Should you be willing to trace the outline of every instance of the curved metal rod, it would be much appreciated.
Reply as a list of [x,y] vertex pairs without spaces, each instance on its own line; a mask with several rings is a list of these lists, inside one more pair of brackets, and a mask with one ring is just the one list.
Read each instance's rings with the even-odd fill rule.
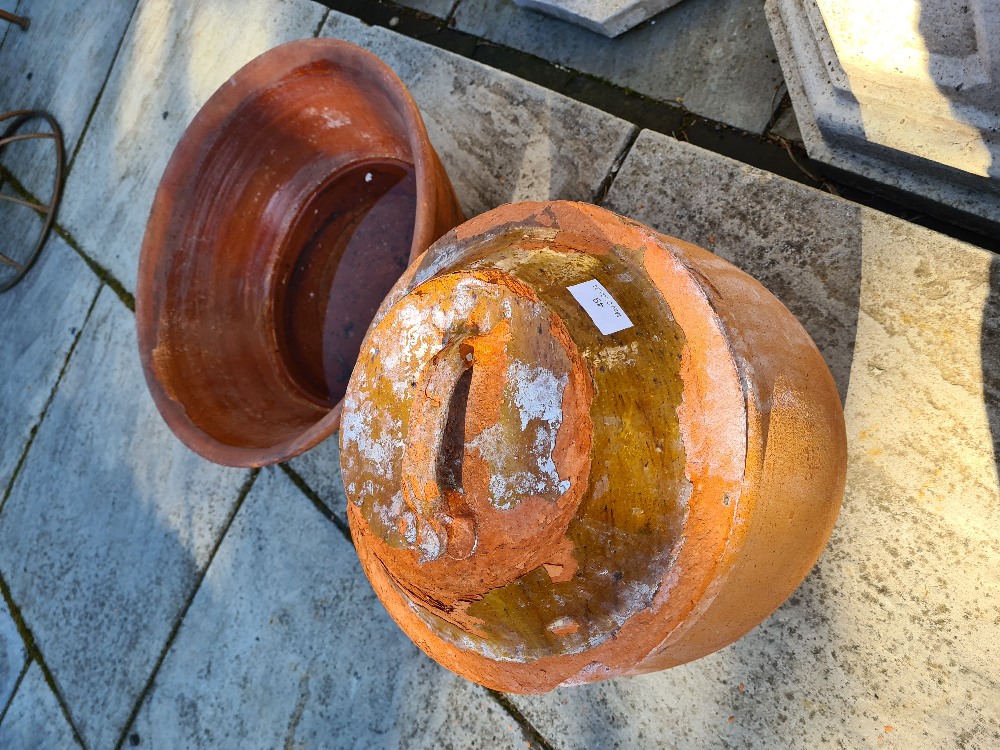
[[7,144],[23,140],[34,139],[55,138],[54,134],[48,133],[29,133],[25,134],[14,135],[6,138],[0,139],[0,147],[7,145]]
[[[50,234],[61,198],[63,186],[65,154],[64,142],[61,129],[53,116],[46,112],[38,110],[21,110],[0,115],[0,122],[11,121],[0,135],[0,151],[8,143],[33,137],[41,139],[52,139],[56,149],[56,172],[51,198],[47,205],[37,204],[11,196],[2,196],[5,200],[17,204],[26,205],[44,214],[44,222],[42,230],[34,247],[24,263],[18,263],[1,253],[4,265],[19,268],[12,278],[0,284],[0,293],[8,291],[19,283],[35,263]],[[50,133],[16,134],[23,125],[33,119],[44,119],[52,129]]]
[[30,25],[30,19],[25,16],[18,16],[9,12],[0,10],[0,20],[4,20],[17,25],[23,30],[27,31]]

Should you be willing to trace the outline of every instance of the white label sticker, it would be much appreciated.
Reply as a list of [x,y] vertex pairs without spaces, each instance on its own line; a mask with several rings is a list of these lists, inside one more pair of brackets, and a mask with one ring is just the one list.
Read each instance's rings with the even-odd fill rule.
[[589,315],[602,334],[607,335],[629,328],[634,325],[619,305],[598,280],[591,280],[566,288]]

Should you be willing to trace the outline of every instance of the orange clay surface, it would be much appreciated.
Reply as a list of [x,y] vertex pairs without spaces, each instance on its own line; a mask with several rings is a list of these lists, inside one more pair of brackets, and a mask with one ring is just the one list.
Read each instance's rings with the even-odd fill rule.
[[[833,380],[807,334],[782,305],[751,277],[706,252],[593,206],[556,202],[506,205],[465,223],[440,240],[408,270],[378,310],[345,396],[340,458],[354,537],[365,570],[391,615],[419,646],[445,666],[481,684],[507,691],[529,692],[672,666],[714,651],[741,636],[774,610],[807,574],[830,534],[842,496],[846,456],[843,419]],[[605,336],[567,287],[596,279],[627,315],[633,326]]]

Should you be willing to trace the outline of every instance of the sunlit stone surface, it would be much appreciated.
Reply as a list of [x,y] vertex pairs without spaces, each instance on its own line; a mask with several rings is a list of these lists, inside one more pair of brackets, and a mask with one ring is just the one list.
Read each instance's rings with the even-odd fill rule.
[[986,228],[1000,227],[1000,49],[992,42],[1000,32],[1000,0],[886,0],[877,4],[858,0],[768,0],[768,20],[809,155],[823,162],[965,213],[970,221]]

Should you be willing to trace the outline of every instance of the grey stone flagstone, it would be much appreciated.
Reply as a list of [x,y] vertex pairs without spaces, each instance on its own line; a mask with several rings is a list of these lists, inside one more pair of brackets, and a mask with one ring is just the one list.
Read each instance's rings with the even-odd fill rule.
[[11,750],[67,750],[80,747],[55,697],[46,683],[42,671],[36,663],[32,663],[9,707],[0,728],[0,747]]
[[548,14],[608,37],[615,37],[671,6],[677,4],[681,0],[514,0],[519,6]]
[[695,114],[752,132],[762,133],[782,95],[783,78],[761,4],[751,0],[686,0],[664,12],[650,23],[611,40],[551,18],[522,10],[510,0],[462,0],[453,16],[458,29],[599,78],[657,100],[678,104]]
[[519,726],[481,688],[450,673],[419,652],[385,613],[365,578],[353,548],[279,469],[263,469],[218,551],[129,734],[147,748],[236,748],[257,747],[346,748],[524,748],[526,740]]
[[[16,109],[42,109],[52,114],[63,130],[68,162],[83,132],[98,94],[108,75],[118,46],[136,4],[136,0],[32,0],[20,3],[19,12],[30,17],[31,25],[26,33],[14,28],[0,49],[0,70],[11,71],[0,76],[0,113]],[[22,183],[34,195],[44,200],[50,195],[53,177],[51,144],[38,142],[34,144],[12,144],[3,152],[3,164],[14,171]],[[6,25],[0,22],[0,35]]]
[[169,432],[149,398],[136,353],[133,315],[112,293],[103,290],[0,516],[0,569],[83,738],[90,747],[113,747],[200,575],[236,501],[248,472],[211,465],[194,455]]
[[[0,378],[0,478],[0,508],[33,427],[38,423],[72,345],[83,325],[100,283],[78,255],[53,233],[35,265],[19,285],[0,296],[0,340],[3,344],[3,374]],[[27,209],[0,202],[0,221],[5,225],[4,246],[10,252],[13,245],[33,243],[38,221]],[[18,216],[10,216],[14,212],[25,212]]]
[[85,251],[121,282],[127,290],[133,291],[140,248],[154,194],[173,149],[194,115],[213,92],[246,63],[263,52],[286,41],[313,35],[328,10],[309,0],[214,0],[210,2],[173,2],[169,0],[142,0],[137,7],[68,183],[60,220]]
[[1000,741],[1000,718],[995,709],[1000,663],[1000,497],[996,453],[1000,440],[1000,267],[991,253],[662,136],[643,132],[625,162],[607,200],[608,206],[671,234],[716,250],[765,282],[801,318],[828,359],[846,401],[849,463],[845,503],[827,550],[808,578],[781,608],[751,633],[719,653],[671,670],[532,697],[514,697],[515,702],[546,736],[560,738],[562,748],[629,748],[668,740],[677,746],[792,747],[845,746],[994,748]]

